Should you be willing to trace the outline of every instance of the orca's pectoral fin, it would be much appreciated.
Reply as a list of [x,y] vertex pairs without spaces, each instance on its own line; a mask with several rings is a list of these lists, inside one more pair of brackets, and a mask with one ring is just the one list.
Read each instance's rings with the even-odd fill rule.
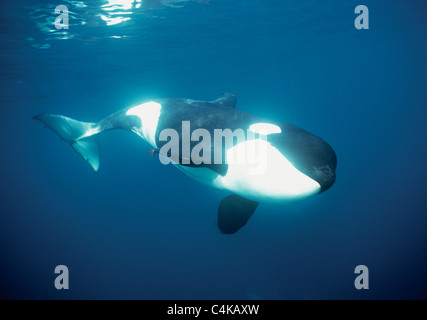
[[246,224],[255,211],[258,205],[258,202],[247,199],[235,194],[228,196],[221,201],[218,208],[218,226],[221,232],[225,234],[234,234],[242,227]]

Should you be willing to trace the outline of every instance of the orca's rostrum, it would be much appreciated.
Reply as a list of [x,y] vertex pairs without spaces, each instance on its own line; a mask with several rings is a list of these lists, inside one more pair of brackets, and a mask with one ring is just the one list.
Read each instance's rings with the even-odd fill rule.
[[231,94],[226,94],[222,97],[209,102],[186,99],[158,99],[118,111],[96,123],[81,122],[61,115],[42,114],[34,117],[56,132],[60,137],[71,145],[91,166],[96,173],[99,169],[100,161],[98,135],[105,131],[115,129],[124,129],[135,133],[151,145],[150,154],[158,153],[163,163],[172,163],[190,177],[205,184],[232,192],[220,202],[218,210],[218,226],[223,233],[230,234],[234,233],[247,223],[260,202],[273,202],[284,203],[301,199],[320,193],[330,188],[335,183],[337,160],[334,150],[322,139],[304,130],[286,123],[261,118],[235,109],[236,97]]

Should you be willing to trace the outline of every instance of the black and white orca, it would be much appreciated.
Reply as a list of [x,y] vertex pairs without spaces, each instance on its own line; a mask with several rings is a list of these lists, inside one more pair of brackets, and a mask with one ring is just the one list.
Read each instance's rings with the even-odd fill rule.
[[[147,142],[151,147],[149,152],[152,156],[157,153],[161,159],[169,161],[190,177],[205,184],[228,191],[232,193],[221,201],[218,210],[218,227],[225,234],[235,233],[249,220],[260,202],[269,202],[284,203],[301,199],[320,193],[330,188],[335,183],[337,160],[335,152],[324,140],[302,129],[283,122],[261,118],[236,109],[236,97],[230,93],[212,101],[200,101],[188,99],[159,99],[150,101],[118,111],[96,123],[82,122],[61,115],[43,114],[34,117],[53,130],[79,153],[97,173],[100,167],[99,134],[105,131],[115,129],[124,129],[135,133]],[[218,133],[224,132],[235,133],[239,131],[245,133],[243,137],[232,136],[231,142],[224,143],[224,136],[218,138]],[[248,159],[249,150],[258,151],[258,161],[236,161],[236,159]],[[215,138],[207,139],[201,132]]]

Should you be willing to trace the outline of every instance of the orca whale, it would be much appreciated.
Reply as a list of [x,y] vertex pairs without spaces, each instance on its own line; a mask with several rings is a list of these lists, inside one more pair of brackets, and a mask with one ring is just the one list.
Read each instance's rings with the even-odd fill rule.
[[337,156],[331,146],[319,137],[295,126],[275,120],[264,119],[236,109],[236,96],[228,93],[213,101],[201,101],[189,99],[157,99],[117,111],[96,123],[78,121],[61,115],[41,114],[32,118],[42,122],[68,143],[97,172],[100,166],[99,134],[111,129],[124,129],[137,134],[151,146],[150,155],[158,154],[163,163],[171,163],[190,177],[204,184],[232,192],[221,201],[218,208],[218,227],[222,233],[233,234],[246,224],[256,209],[259,202],[285,203],[305,198],[326,191],[334,184],[336,177]]

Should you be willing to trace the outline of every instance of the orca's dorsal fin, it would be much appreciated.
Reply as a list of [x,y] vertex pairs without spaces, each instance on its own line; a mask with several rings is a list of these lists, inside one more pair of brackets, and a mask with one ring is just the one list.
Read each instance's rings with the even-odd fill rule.
[[234,94],[228,93],[224,93],[223,96],[215,100],[211,101],[211,103],[217,106],[221,106],[225,107],[234,108],[236,107],[237,99],[237,98]]
[[258,202],[247,199],[235,194],[233,194],[223,199],[220,203],[218,209],[218,226],[221,232],[225,234],[234,234],[242,227],[246,224],[258,206]]

